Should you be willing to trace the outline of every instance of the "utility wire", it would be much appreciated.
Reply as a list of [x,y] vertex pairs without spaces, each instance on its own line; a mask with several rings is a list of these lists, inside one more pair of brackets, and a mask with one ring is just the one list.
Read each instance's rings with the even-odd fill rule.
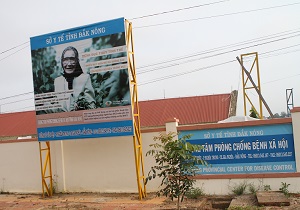
[[[231,15],[234,15],[244,13],[259,11],[264,10],[277,8],[282,7],[290,6],[300,4],[300,2],[296,3],[282,5],[271,7],[261,8],[253,10],[249,10],[240,12],[230,13],[212,16],[199,18],[186,20],[179,21],[152,25],[137,27],[133,27],[136,28],[142,28],[156,26],[168,24],[171,24],[184,22],[197,20],[204,19],[219,17]],[[131,17],[132,20],[136,19],[140,19],[142,18],[155,16],[165,14],[179,11],[196,8],[199,7],[206,6],[214,4],[222,3],[226,1],[231,1],[229,0],[225,0],[221,1],[215,2],[205,4],[188,7],[164,12],[151,14],[149,15],[132,18]],[[0,53],[1,54],[2,54],[14,49],[27,43],[29,43],[29,41],[28,41],[4,51]],[[16,53],[14,53],[10,55],[0,60],[0,61],[14,54]],[[24,48],[20,49],[23,50]],[[20,51],[19,49],[17,52]],[[27,47],[30,45],[26,46]]]
[[220,1],[209,3],[199,5],[188,7],[172,10],[158,13],[156,13],[152,14],[138,17],[132,18],[130,18],[131,20],[144,18],[151,17],[155,16],[160,15],[176,12],[184,10],[187,10],[200,7],[207,6],[215,4],[222,3],[226,1],[230,1],[228,0],[224,0]]
[[[300,2],[296,3],[282,5],[271,7],[261,8],[253,10],[249,10],[240,12],[230,13],[213,16],[199,18],[187,20],[159,24],[146,26],[136,27],[134,28],[141,28],[155,26],[167,24],[170,24],[183,22],[196,20],[212,18],[225,16],[238,14],[252,12],[264,10],[268,9],[272,9],[282,7],[290,6],[300,4]],[[219,3],[222,3],[230,0],[224,0],[222,1],[215,2],[199,5],[174,10],[158,13],[152,14],[144,16],[137,17],[135,18],[130,18],[133,19],[138,19],[148,17],[165,14],[168,13],[195,8],[203,6],[206,6]],[[2,54],[18,47],[23,45],[27,43],[29,43],[29,41],[28,41],[9,49],[2,52],[0,54]],[[14,54],[17,52],[22,50],[29,46],[29,45],[1,59],[0,60],[1,61]]]
[[289,51],[281,53],[273,54],[265,56],[262,57],[264,58],[268,58],[278,56],[287,54],[296,52],[300,51],[300,49],[296,49],[296,50]]
[[152,69],[143,71],[139,73],[137,73],[137,75],[140,74],[147,73],[159,70],[161,69],[170,67],[187,63],[200,60],[203,59],[219,56],[225,54],[234,52],[242,50],[253,47],[257,47],[258,46],[267,44],[275,42],[284,40],[286,39],[295,37],[300,36],[300,34],[296,34],[296,35],[291,36],[278,39],[265,42],[248,46],[223,52],[218,53],[211,55],[206,56],[195,59],[189,60],[179,63],[171,64],[167,66],[159,67]]
[[35,98],[26,98],[28,99],[24,99],[10,102],[0,104],[0,106],[14,103],[21,102],[29,100],[33,100]]
[[211,68],[223,65],[237,61],[235,60],[230,60],[232,61],[228,61],[220,63],[213,65],[208,66],[200,68],[185,72],[183,72],[175,74],[169,75],[148,81],[140,84],[139,86],[141,86],[152,83],[167,79],[176,77],[192,73],[205,70]]
[[[212,68],[218,66],[225,65],[234,62],[236,62],[236,60],[231,60],[229,61],[228,61],[213,65],[200,68],[196,69],[186,72],[170,75],[149,81],[139,84],[139,86],[141,86],[156,82],[167,79],[184,75],[192,73],[199,71],[201,71]],[[287,79],[292,77],[299,76],[300,74],[295,74],[297,75],[292,75],[287,77],[274,80],[263,83],[261,84],[264,85],[270,83],[279,81]],[[8,113],[14,111],[19,110],[21,109],[13,109],[15,110],[10,110],[2,113]],[[271,50],[273,51],[269,51],[261,54],[266,54],[270,52],[274,52],[276,50]],[[288,52],[290,53],[293,52],[300,51],[300,49],[292,51]],[[267,57],[263,56],[262,55],[261,59],[272,57],[272,56]],[[29,106],[27,107],[23,107],[22,109],[31,107],[33,106]],[[24,93],[26,94],[18,94],[20,95],[24,95],[29,93]],[[283,48],[279,49],[277,50],[282,50]],[[283,53],[280,55],[285,54],[287,53]],[[32,93],[34,92],[29,92]],[[25,99],[28,100],[30,99]],[[277,54],[276,56],[278,56]],[[11,97],[13,97],[12,95]],[[32,111],[34,111],[33,109]],[[239,88],[238,89],[239,91]]]
[[[162,64],[184,59],[210,53],[215,52],[221,50],[227,49],[235,46],[239,46],[243,44],[250,44],[255,42],[256,41],[261,41],[270,39],[274,38],[288,35],[300,32],[299,28],[295,29],[269,35],[252,39],[236,43],[230,44],[223,46],[210,49],[198,52],[191,54],[178,57],[167,60],[141,66],[136,69],[140,69],[149,67]],[[295,32],[289,32],[292,31],[293,31]],[[293,30],[298,30],[296,31]]]
[[[128,18],[132,20],[136,19],[140,19],[148,17],[152,17],[154,16],[161,15],[169,13],[177,12],[180,11],[187,10],[200,7],[207,6],[215,4],[222,3],[227,1],[231,1],[229,0],[224,0],[220,1],[214,2],[198,5],[197,5],[189,7],[182,8],[168,11],[161,12],[143,16],[132,18]],[[25,42],[21,44],[6,50],[0,53],[1,54],[5,53],[16,48],[21,46],[27,43],[29,43],[29,41]]]
[[[139,86],[142,86],[148,84],[157,82],[163,80],[172,78],[188,74],[196,72],[201,71],[212,68],[218,66],[224,65],[234,62],[236,62],[236,60],[232,60],[228,61],[220,63],[213,65],[200,68],[185,72],[183,72],[175,74],[169,75],[155,79],[148,81],[145,82],[140,84]],[[268,58],[271,56],[267,57]]]
[[279,81],[287,79],[298,76],[300,76],[300,74],[294,74],[296,75],[292,75],[287,77],[274,80],[265,82],[264,81],[263,85],[270,83]]
[[29,41],[25,42],[21,44],[6,50],[0,53],[1,54],[3,54],[9,51],[19,47],[25,44],[29,43]]
[[[290,48],[292,47],[299,46],[300,44],[296,44],[296,45],[286,47],[270,51],[262,53],[259,54],[262,55],[273,52],[281,50]],[[0,100],[2,100],[15,97],[24,95],[34,93],[32,92],[28,92],[26,93],[21,94],[10,96],[11,97],[0,98]],[[155,71],[160,69],[169,67],[168,65],[167,67],[163,67],[155,69],[150,70],[152,71]],[[139,85],[145,85],[147,83],[147,84],[155,82],[154,81],[143,83]],[[210,66],[212,67],[203,67],[204,69],[202,70],[206,69],[214,67],[215,66]],[[233,50],[231,51],[236,51],[244,48],[242,48]],[[181,64],[172,64],[172,66],[179,65]],[[284,39],[289,38],[291,37],[283,37],[285,38],[281,38]],[[145,73],[147,72],[142,72],[140,73],[136,73],[139,74]],[[273,40],[268,42],[273,42],[277,40]],[[292,37],[297,36],[299,35],[293,35],[295,36],[290,36]],[[219,55],[217,54],[213,55],[215,56]],[[217,64],[218,67],[221,64]],[[260,44],[264,44],[266,43],[262,43]],[[281,40],[280,38],[279,40]],[[251,45],[250,47],[252,47]],[[270,57],[272,57],[271,55]],[[263,58],[262,56],[261,58]],[[201,59],[203,59],[202,57]],[[232,62],[231,60],[230,62]],[[154,65],[156,65],[155,63]],[[195,71],[194,69],[193,71]],[[167,77],[166,79],[168,79]],[[172,78],[172,75],[171,76]]]
[[[300,4],[300,3],[294,3],[292,4],[288,4],[271,7],[255,9],[256,10],[249,10],[240,12],[230,13],[218,15],[207,17],[205,17],[194,19],[179,21],[169,23],[165,23],[147,26],[139,27],[135,27],[138,28],[150,27],[152,26],[170,24],[183,22],[196,20],[212,18],[238,14],[258,11],[283,7]],[[224,2],[229,0],[225,0],[223,1],[213,2],[211,3],[184,8],[168,11],[144,16],[133,18],[131,19],[138,19],[159,15],[161,15],[173,12],[195,8],[203,6],[207,6],[210,5]],[[229,61],[222,63],[205,67],[187,72],[186,73],[194,73],[192,72],[203,70],[214,67],[227,64],[232,62],[236,60],[231,60],[233,61]],[[282,40],[287,38],[283,38],[281,39],[255,45],[242,48],[233,50],[232,52],[238,50],[247,48],[277,41]],[[19,45],[4,51],[0,53],[1,54],[3,54],[9,51],[28,43],[29,42],[26,42]],[[24,49],[29,46],[30,45],[28,45],[9,55],[1,59],[0,60],[1,61],[10,56]],[[30,93],[25,93],[12,96],[3,98],[0,99],[1,100],[14,97],[23,95],[28,94],[34,92],[28,92]],[[170,78],[175,76],[173,75],[170,75],[160,79],[156,81],[158,81]],[[211,56],[216,56],[220,54],[228,53],[229,52],[224,52]],[[176,76],[180,76],[185,73],[180,73],[175,75]],[[143,85],[148,84],[153,82],[147,82],[142,84],[140,85]],[[296,36],[292,36],[288,38],[290,38]],[[180,65],[178,64],[172,64],[175,65]],[[24,100],[28,100],[30,99],[26,99]],[[268,57],[272,57],[272,54],[271,56]],[[298,76],[299,74],[295,75]],[[269,53],[271,52],[266,52]]]
[[220,17],[235,15],[245,13],[255,12],[265,10],[273,9],[283,7],[291,6],[300,4],[300,2],[295,3],[282,5],[281,5],[270,7],[261,8],[257,9],[241,11],[242,12],[227,13],[218,15],[203,17],[191,19],[175,21],[171,22],[162,23],[150,25],[142,26],[138,27],[134,27],[134,29],[143,28],[145,28],[157,26],[167,25],[181,23],[192,21],[196,21],[199,20],[215,18]]
[[[283,7],[295,5],[300,4],[300,2],[296,3],[282,5],[271,7],[261,8],[253,10],[249,10],[240,12],[230,13],[212,16],[199,18],[186,20],[179,21],[167,23],[158,24],[154,25],[143,26],[139,27],[133,27],[136,28],[140,28],[149,27],[167,24],[179,23],[184,22],[197,20],[204,19],[219,17],[225,16],[238,14],[243,13],[253,12],[262,10],[278,8],[279,7]],[[204,6],[208,6],[214,4],[222,3],[226,1],[231,1],[229,0],[223,0],[221,1],[220,1],[204,4],[188,7],[174,10],[162,12],[160,13],[156,13],[148,15],[132,18],[131,19],[131,20],[144,18],[146,17],[150,17],[165,14],[179,11],[191,9]],[[4,51],[0,53],[1,54],[2,54],[9,51],[14,49],[27,43],[29,43],[29,41],[28,41],[21,44]]]
[[7,97],[1,98],[0,99],[1,100],[2,100],[15,97],[20,96],[21,96],[33,93],[33,91],[31,92],[29,92],[15,95]]
[[0,60],[1,61],[11,56],[12,55],[13,55],[22,50],[30,46],[28,45],[18,50],[13,53],[10,54],[5,57],[4,57],[1,59]]
[[283,50],[298,46],[300,45],[300,44],[296,44],[286,47],[281,48],[269,51],[261,53],[259,54],[262,55],[269,54],[270,53]]
[[[17,109],[9,110],[4,112],[0,112],[5,114],[10,113],[14,111],[19,111],[20,109],[23,110],[21,109],[31,108],[35,108],[32,106],[26,106],[28,107],[24,107]],[[27,110],[30,111],[36,111],[34,109],[32,110]],[[3,118],[2,115],[0,118]],[[6,117],[8,117],[7,115]]]

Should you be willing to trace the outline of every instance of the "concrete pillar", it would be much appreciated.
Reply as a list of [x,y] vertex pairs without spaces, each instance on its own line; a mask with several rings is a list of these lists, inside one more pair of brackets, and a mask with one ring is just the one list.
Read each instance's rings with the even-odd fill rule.
[[297,172],[300,172],[300,129],[299,131],[300,125],[300,107],[296,107],[291,110],[292,124],[293,129],[294,143],[295,153],[295,157]]
[[[177,135],[178,130],[177,132],[177,128],[179,120],[175,118],[171,118],[167,119],[165,124],[166,126],[166,133],[176,133]],[[178,135],[177,136],[176,134],[175,139],[178,139]]]

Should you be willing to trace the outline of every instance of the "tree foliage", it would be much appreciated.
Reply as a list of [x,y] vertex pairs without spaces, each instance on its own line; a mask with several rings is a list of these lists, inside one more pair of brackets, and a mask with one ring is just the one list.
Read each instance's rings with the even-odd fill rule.
[[190,135],[186,135],[181,138],[176,139],[176,134],[172,133],[167,134],[160,134],[158,137],[154,137],[154,141],[158,142],[150,145],[153,149],[149,150],[145,155],[150,155],[154,157],[157,165],[151,167],[151,168],[146,179],[146,182],[157,177],[163,178],[160,185],[162,187],[157,193],[158,196],[163,195],[172,199],[177,198],[177,204],[178,210],[180,207],[180,200],[182,203],[185,193],[192,188],[195,181],[193,177],[198,169],[198,165],[207,165],[207,163],[196,156],[193,155],[193,152],[200,151],[203,147],[199,145],[192,144],[186,141],[190,138]]
[[259,116],[254,107],[253,106],[250,110],[250,116],[249,114],[250,117],[258,119],[259,117]]

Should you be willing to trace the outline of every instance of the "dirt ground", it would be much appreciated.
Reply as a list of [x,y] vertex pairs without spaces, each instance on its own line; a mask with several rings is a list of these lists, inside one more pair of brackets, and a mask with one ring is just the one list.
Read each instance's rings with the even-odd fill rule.
[[[109,210],[136,210],[141,209],[145,210],[156,209],[176,209],[176,202],[172,201],[164,197],[156,197],[154,193],[148,193],[146,198],[140,201],[137,194],[117,193],[64,193],[62,194],[56,194],[51,197],[47,197],[43,198],[40,194],[0,194],[0,210],[12,209],[15,210],[45,210],[50,209],[73,210],[77,209],[90,210],[98,209]],[[191,199],[185,200],[182,204],[182,209],[190,210],[201,209],[205,210],[220,209],[227,209],[230,202],[234,196],[223,196],[211,195],[209,196],[204,196],[198,199]],[[294,209],[292,210],[300,209],[300,195],[292,195],[289,199],[291,204],[290,206],[278,207],[273,206],[269,207],[255,207],[251,208],[247,207],[241,208],[235,208],[238,209],[248,209],[246,210],[255,209],[265,210],[278,209]],[[251,201],[255,206],[255,200]],[[245,198],[242,199],[249,199],[249,197]]]

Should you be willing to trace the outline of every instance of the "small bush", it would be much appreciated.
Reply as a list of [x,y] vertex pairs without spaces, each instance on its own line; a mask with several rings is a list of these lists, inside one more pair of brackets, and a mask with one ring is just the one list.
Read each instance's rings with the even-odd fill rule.
[[200,197],[201,196],[205,195],[204,190],[201,188],[195,187],[197,188],[192,188],[188,191],[187,191],[185,195],[187,196],[185,197],[192,199],[196,199]]
[[271,189],[270,185],[264,185],[263,187],[264,191],[270,191]]
[[281,182],[281,188],[278,189],[283,193],[284,193],[285,196],[289,196],[290,195],[289,192],[288,187],[291,185],[284,182]]
[[259,187],[257,187],[252,183],[248,185],[249,192],[252,194],[256,194],[256,193],[259,189]]
[[231,191],[236,195],[241,195],[245,193],[247,187],[247,183],[245,182],[238,184],[233,187]]

